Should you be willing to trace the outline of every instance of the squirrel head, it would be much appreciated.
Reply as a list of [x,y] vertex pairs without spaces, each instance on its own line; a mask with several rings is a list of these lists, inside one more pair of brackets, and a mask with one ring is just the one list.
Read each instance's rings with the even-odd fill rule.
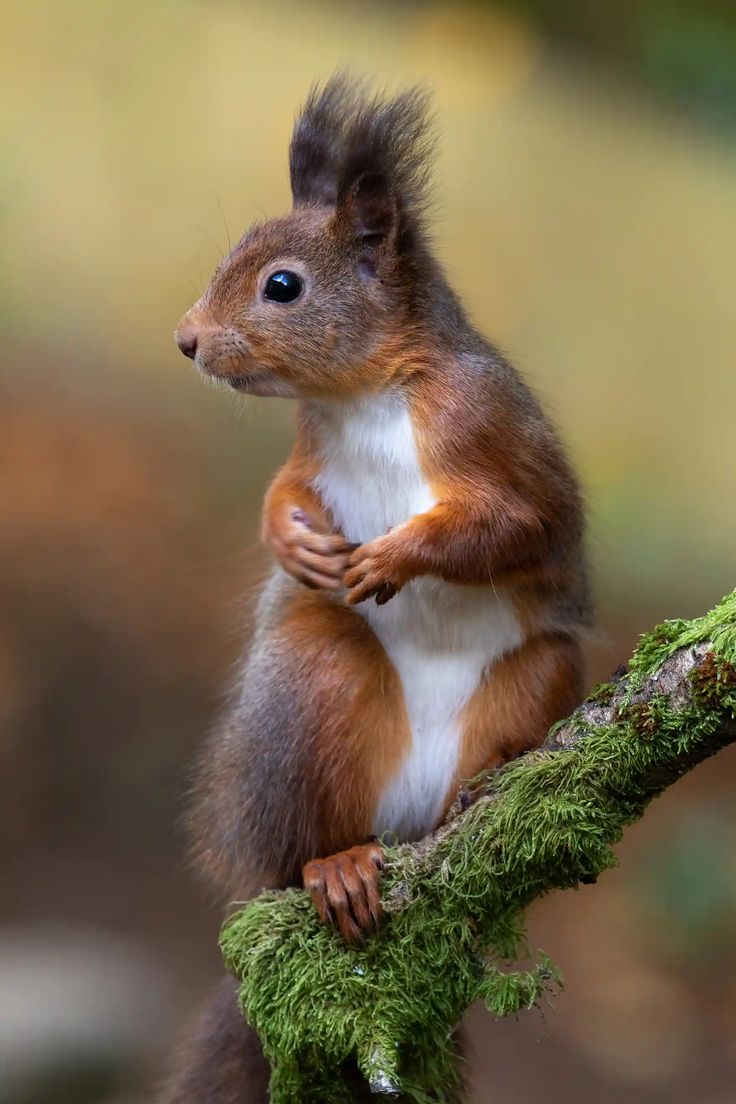
[[262,395],[343,397],[389,385],[401,370],[401,357],[381,355],[389,346],[395,349],[414,322],[431,264],[423,223],[432,139],[425,94],[415,87],[391,99],[369,95],[363,85],[340,73],[311,92],[295,123],[289,157],[293,210],[287,215],[252,226],[215,272],[203,297],[181,318],[176,335],[178,346],[204,372],[242,391]]

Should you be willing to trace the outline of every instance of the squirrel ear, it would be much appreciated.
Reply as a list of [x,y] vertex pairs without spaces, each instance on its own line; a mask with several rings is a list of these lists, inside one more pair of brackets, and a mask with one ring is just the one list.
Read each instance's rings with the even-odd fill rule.
[[367,259],[374,259],[379,252],[384,253],[390,250],[395,242],[399,219],[398,204],[381,173],[367,172],[358,177],[338,204],[338,216],[353,240],[358,242]]

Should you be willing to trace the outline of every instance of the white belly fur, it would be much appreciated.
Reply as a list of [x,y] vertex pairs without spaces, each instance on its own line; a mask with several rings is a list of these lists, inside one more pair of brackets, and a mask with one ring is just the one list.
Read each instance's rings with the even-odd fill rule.
[[[378,607],[371,599],[357,607],[377,635],[400,676],[411,730],[412,748],[380,797],[374,819],[374,832],[404,839],[419,839],[435,826],[457,769],[460,739],[459,714],[478,685],[484,669],[523,641],[522,627],[509,600],[492,588],[451,584],[425,576],[406,585],[387,605]],[[394,393],[375,398],[319,406],[317,440],[324,464],[315,485],[348,540],[363,543],[382,534],[435,504],[419,466],[411,421],[404,399]]]

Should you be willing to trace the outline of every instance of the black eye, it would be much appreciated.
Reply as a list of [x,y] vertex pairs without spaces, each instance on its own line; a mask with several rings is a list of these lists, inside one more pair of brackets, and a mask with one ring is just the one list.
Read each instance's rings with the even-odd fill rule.
[[264,298],[280,303],[286,303],[294,301],[301,293],[303,286],[301,278],[295,273],[286,270],[274,273],[268,280],[264,289]]

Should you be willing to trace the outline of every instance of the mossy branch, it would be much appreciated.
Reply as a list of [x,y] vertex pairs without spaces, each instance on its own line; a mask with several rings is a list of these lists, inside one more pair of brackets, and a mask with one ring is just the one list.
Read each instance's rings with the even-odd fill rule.
[[736,591],[702,619],[667,622],[643,638],[628,667],[595,691],[570,718],[553,728],[542,748],[491,774],[479,799],[463,812],[458,803],[447,823],[426,840],[389,850],[384,883],[385,922],[379,935],[362,949],[351,949],[320,924],[304,892],[266,893],[227,920],[220,942],[228,968],[241,980],[242,1011],[259,1033],[272,1067],[271,1098],[275,1103],[351,1101],[369,1083],[371,1092],[420,1102],[456,1100],[459,1084],[452,1032],[470,1003],[480,997],[497,1017],[537,1004],[560,979],[546,958],[528,973],[502,969],[525,953],[523,915],[532,900],[548,892],[591,881],[616,863],[612,850],[626,826],[641,816],[650,800],[697,764],[736,739]]

